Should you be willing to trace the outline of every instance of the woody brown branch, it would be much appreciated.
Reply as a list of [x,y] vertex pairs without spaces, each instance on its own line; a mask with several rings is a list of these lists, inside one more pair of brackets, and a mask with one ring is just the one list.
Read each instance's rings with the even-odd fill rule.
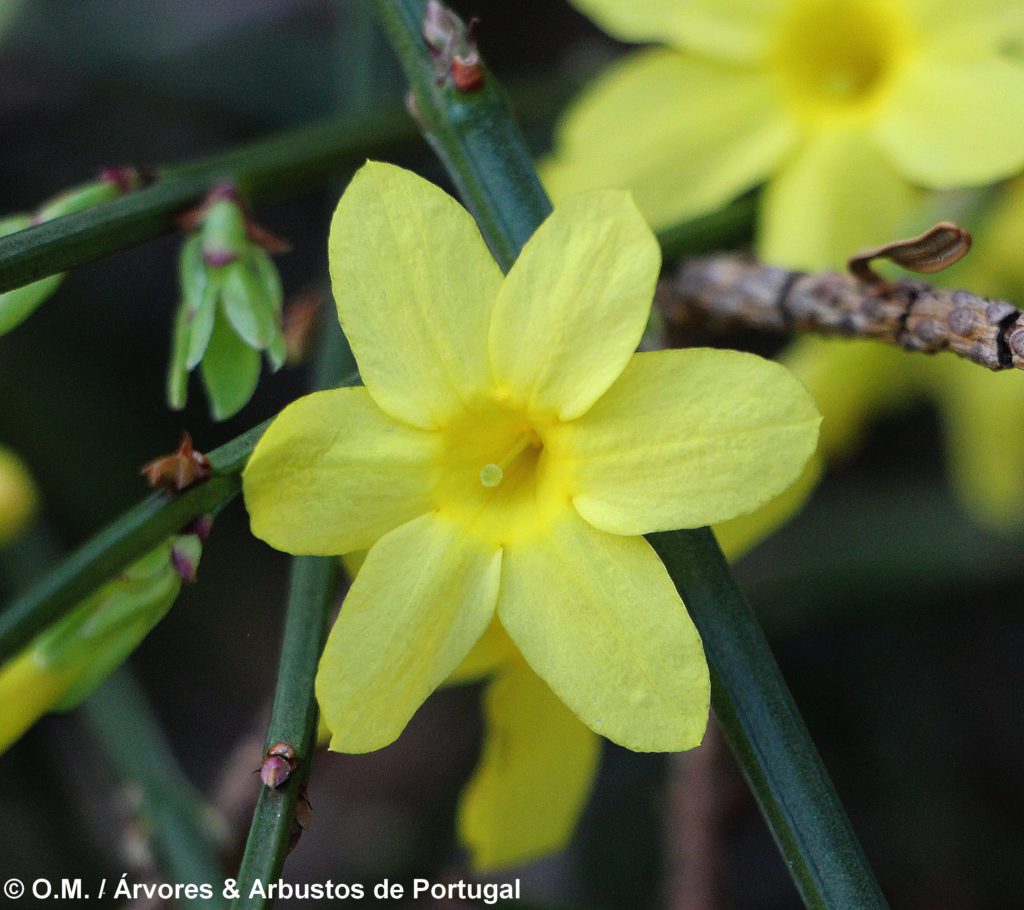
[[834,273],[809,274],[763,265],[742,256],[714,256],[686,261],[674,275],[660,282],[656,303],[671,329],[726,331],[745,329],[783,333],[804,332],[872,339],[897,345],[909,351],[932,353],[946,350],[993,370],[1024,369],[1024,313],[1011,303],[978,296],[963,290],[946,290],[912,278],[898,281],[865,281],[853,276]]

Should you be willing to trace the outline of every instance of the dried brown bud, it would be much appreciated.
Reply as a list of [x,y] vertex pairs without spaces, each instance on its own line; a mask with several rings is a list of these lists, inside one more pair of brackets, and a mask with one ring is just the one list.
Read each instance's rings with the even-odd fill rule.
[[196,483],[206,479],[211,475],[211,468],[209,462],[203,454],[194,448],[189,434],[185,432],[178,450],[174,453],[159,457],[143,466],[139,472],[146,477],[150,487],[167,489],[173,492],[179,492]]
[[295,812],[290,833],[288,851],[289,855],[296,848],[304,831],[312,825],[312,806],[304,789],[300,793],[295,808]]
[[848,260],[848,269],[856,278],[869,283],[885,282],[869,267],[872,260],[882,258],[887,259],[908,270],[924,274],[933,274],[950,266],[962,259],[971,250],[972,240],[970,232],[951,222],[941,222],[918,236],[910,239],[893,242],[859,252]]
[[324,291],[316,290],[301,295],[288,302],[282,317],[282,331],[285,339],[286,363],[293,365],[305,363],[309,357],[316,339],[326,295]]

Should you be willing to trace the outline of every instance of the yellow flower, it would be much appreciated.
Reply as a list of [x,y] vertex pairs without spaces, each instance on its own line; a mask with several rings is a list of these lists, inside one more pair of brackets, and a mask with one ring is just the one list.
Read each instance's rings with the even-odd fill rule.
[[572,0],[617,38],[667,45],[638,51],[614,66],[573,105],[557,133],[555,154],[544,175],[555,198],[583,189],[615,186],[632,190],[641,210],[659,228],[713,209],[767,180],[760,213],[760,251],[766,260],[801,268],[831,267],[864,245],[899,237],[920,187],[937,189],[983,184],[1012,174],[1024,165],[1024,65],[1019,53],[1024,39],[1024,5],[1017,0],[718,0]]
[[664,567],[641,535],[655,530],[708,524],[753,509],[794,481],[813,449],[819,419],[806,393],[782,368],[748,355],[710,349],[633,354],[646,324],[660,257],[656,241],[625,193],[604,191],[567,200],[535,233],[506,278],[492,260],[471,217],[444,192],[403,170],[372,162],[359,171],[341,199],[331,228],[330,257],[335,299],[366,386],[316,393],[291,404],[272,424],[245,468],[244,489],[254,535],[292,553],[339,554],[370,547],[326,646],[316,690],[336,750],[363,753],[393,742],[424,699],[454,671],[496,616],[532,668],[589,728],[636,750],[683,750],[701,741],[708,711],[708,677],[700,640]]

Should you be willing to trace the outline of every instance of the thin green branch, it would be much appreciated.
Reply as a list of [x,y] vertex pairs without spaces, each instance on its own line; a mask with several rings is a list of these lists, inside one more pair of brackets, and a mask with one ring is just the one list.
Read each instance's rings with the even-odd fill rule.
[[[267,885],[278,879],[291,846],[298,835],[296,814],[310,771],[316,740],[318,710],[314,692],[316,670],[324,645],[341,567],[338,558],[300,556],[292,557],[288,602],[277,685],[265,747],[281,741],[293,747],[298,762],[290,778],[278,789],[262,786],[237,879],[239,894],[231,906],[248,910],[273,906],[274,901],[261,890],[252,891],[257,882]],[[340,371],[354,363],[350,349],[338,323],[330,319],[324,323],[312,378],[314,390],[333,386]]]
[[126,566],[201,515],[218,511],[240,491],[240,473],[257,441],[267,426],[267,421],[207,454],[213,470],[211,478],[176,495],[160,492],[152,494],[106,527],[0,611],[0,663],[10,658],[34,637]]
[[[757,623],[746,605],[712,532],[706,529],[652,535],[651,539],[693,615],[704,640],[713,679],[713,704],[728,740],[760,804],[807,908],[878,910],[887,906]],[[486,75],[486,89],[468,96],[435,79],[435,66],[420,34],[426,7],[424,0],[375,0],[376,8],[410,80],[422,124],[462,192],[500,264],[507,269],[530,234],[551,208],[532,170],[529,155],[505,109],[492,76]]]
[[276,693],[266,743],[267,747],[278,741],[292,745],[297,755],[297,767],[285,784],[277,789],[262,786],[237,880],[239,895],[232,903],[233,908],[265,908],[274,904],[263,889],[252,890],[257,883],[268,885],[278,879],[294,835],[297,803],[303,799],[316,742],[317,710],[313,686],[317,665],[323,648],[341,563],[336,558],[303,556],[293,558],[286,620]]
[[225,180],[233,181],[250,201],[272,201],[285,198],[324,181],[330,175],[359,165],[365,158],[391,150],[414,139],[414,127],[403,110],[334,118],[293,130],[223,154],[189,164],[158,169],[155,185],[99,206],[39,224],[0,238],[0,293],[149,240],[175,228],[175,217],[200,201],[212,184]]
[[868,910],[887,907],[827,773],[780,672],[761,629],[738,586],[710,529],[649,535],[649,541],[664,562],[701,635],[712,675],[712,702],[717,720],[754,794],[807,907]]
[[[461,196],[479,224],[482,233],[498,263],[507,269],[550,207],[506,98],[498,83],[486,73],[482,87],[472,92],[460,92],[444,81],[439,83],[421,31],[426,3],[373,0],[384,28],[402,63],[411,86],[412,105],[425,136],[445,166]],[[514,206],[505,205],[502,200],[516,196],[521,204]]]
[[[270,421],[266,421],[207,454],[212,470],[211,478],[175,495],[161,492],[152,494],[103,529],[0,611],[0,664],[10,658],[38,634],[123,568],[201,515],[218,511],[230,502],[241,490],[240,475],[254,447]],[[360,381],[357,373],[351,372],[339,382],[326,384],[353,385]],[[339,369],[329,373],[331,379],[338,377]]]
[[136,680],[128,670],[122,668],[116,672],[84,703],[83,710],[89,725],[102,744],[123,784],[137,790],[139,797],[138,814],[143,819],[157,867],[169,882],[199,886],[208,883],[214,895],[212,900],[182,892],[178,902],[183,906],[208,909],[224,906],[221,896],[223,870],[216,858],[218,850],[213,834],[213,811],[184,775]]

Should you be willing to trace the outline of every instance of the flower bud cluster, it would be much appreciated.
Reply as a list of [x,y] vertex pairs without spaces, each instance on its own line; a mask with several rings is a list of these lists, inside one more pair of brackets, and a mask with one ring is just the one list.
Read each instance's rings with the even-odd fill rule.
[[269,254],[288,250],[287,245],[252,221],[234,187],[224,183],[211,190],[203,204],[182,220],[183,227],[194,232],[183,245],[179,262],[180,299],[167,382],[168,404],[178,410],[186,404],[189,373],[198,366],[210,401],[213,418],[226,419],[242,408],[252,396],[260,375],[260,351],[274,372],[284,363],[286,351],[281,326],[283,291],[280,277]]

